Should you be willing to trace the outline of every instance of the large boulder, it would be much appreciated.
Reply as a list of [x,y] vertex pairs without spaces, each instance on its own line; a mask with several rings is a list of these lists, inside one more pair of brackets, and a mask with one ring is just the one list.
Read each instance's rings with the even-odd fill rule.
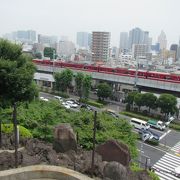
[[104,180],[127,180],[128,178],[127,170],[126,167],[125,167],[121,164],[117,162],[109,162],[105,165],[103,173],[104,175]]
[[118,162],[125,166],[129,166],[129,163],[131,159],[130,154],[130,152],[128,146],[124,144],[114,140],[110,140],[101,145],[97,146],[96,151],[96,152],[102,156],[102,160],[105,161],[109,161],[107,162],[114,161]]
[[76,151],[77,149],[77,145],[76,136],[74,132],[73,131],[72,127],[68,124],[64,123],[66,124],[62,124],[55,127],[54,134],[54,138],[53,147],[56,152],[62,152],[60,153],[66,152],[70,150],[72,150]]
[[[15,166],[15,157],[14,153],[5,151],[2,151],[0,154],[0,170],[4,170],[12,168],[16,167]],[[23,156],[21,152],[18,152],[18,165],[21,165],[22,164]]]

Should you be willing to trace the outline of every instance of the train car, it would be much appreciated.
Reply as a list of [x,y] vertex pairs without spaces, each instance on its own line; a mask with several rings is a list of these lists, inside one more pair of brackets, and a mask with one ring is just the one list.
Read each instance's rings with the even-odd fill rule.
[[99,72],[99,66],[88,65],[84,65],[84,69],[88,71],[97,72]]
[[106,67],[100,66],[99,67],[99,72],[112,73],[112,75],[115,71],[115,68]]
[[171,79],[170,74],[170,73],[163,72],[149,71],[147,73],[147,78],[152,79],[159,79],[163,80],[167,79]]

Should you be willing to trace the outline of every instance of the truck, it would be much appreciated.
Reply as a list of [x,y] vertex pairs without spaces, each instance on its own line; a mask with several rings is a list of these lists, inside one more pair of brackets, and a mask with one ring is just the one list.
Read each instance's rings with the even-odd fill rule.
[[151,119],[150,120],[149,119],[147,123],[151,126],[149,127],[154,127],[154,128],[162,130],[162,131],[165,130],[166,126],[165,125],[162,121],[158,121]]

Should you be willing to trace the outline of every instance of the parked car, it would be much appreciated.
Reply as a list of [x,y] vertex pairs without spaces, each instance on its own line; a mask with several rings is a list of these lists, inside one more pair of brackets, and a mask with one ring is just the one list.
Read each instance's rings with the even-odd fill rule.
[[41,100],[48,102],[50,100],[46,99],[48,98],[40,97],[40,101]]
[[166,124],[164,125],[169,126],[170,123],[174,120],[176,119],[172,116],[170,117],[169,117],[167,122],[164,123]]
[[73,108],[77,108],[78,106],[78,104],[77,104],[72,101],[66,101],[66,104]]
[[61,102],[63,102],[63,98],[59,96],[54,96],[55,99],[57,99]]
[[71,99],[68,100],[71,101],[76,104],[79,105],[81,104],[76,100],[71,98]]
[[93,111],[93,108],[90,106],[86,104],[83,104],[79,107],[81,108],[88,109],[86,110]]
[[72,107],[70,105],[65,102],[62,103],[62,104],[66,109],[70,109]]
[[119,116],[115,111],[111,110],[107,109],[109,110],[107,110],[104,112],[114,117],[115,118],[119,118]]
[[139,129],[139,135],[140,133],[142,140],[144,135],[145,137],[145,135],[149,137],[148,140],[152,140],[153,139],[159,141],[160,137],[159,135],[155,133],[151,130],[150,129],[146,130],[145,129],[141,129],[140,131]]

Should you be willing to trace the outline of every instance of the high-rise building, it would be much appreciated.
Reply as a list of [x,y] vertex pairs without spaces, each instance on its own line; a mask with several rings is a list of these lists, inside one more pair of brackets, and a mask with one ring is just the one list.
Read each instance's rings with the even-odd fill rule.
[[109,53],[110,37],[110,32],[101,32],[95,31],[97,32],[92,32],[92,61],[107,61],[109,57]]
[[120,35],[120,43],[119,47],[120,51],[123,51],[126,50],[124,51],[128,50],[128,32],[121,32]]
[[25,30],[20,30],[18,31],[17,31],[7,34],[4,35],[5,38],[9,40],[17,41],[25,43],[31,43],[31,44],[36,42],[36,31],[31,30],[23,31]]
[[81,48],[83,48],[88,49],[89,45],[89,33],[87,32],[77,32],[77,45]]
[[144,35],[143,31],[139,28],[135,28],[130,31],[129,32],[129,49],[132,49],[133,44],[142,44],[143,42]]
[[56,44],[58,40],[57,36],[50,36],[38,34],[38,43],[41,43],[46,45],[49,46]]
[[179,43],[177,53],[177,60],[180,60],[180,40],[179,38]]
[[178,44],[173,44],[170,46],[170,50],[175,52],[175,60],[177,60],[177,54],[178,48]]
[[148,45],[146,44],[133,44],[132,51],[133,56],[135,59],[141,57],[146,57],[146,55],[148,51]]
[[162,30],[159,36],[158,37],[158,42],[160,45],[160,50],[166,49],[167,45],[167,42],[166,35],[163,30]]

